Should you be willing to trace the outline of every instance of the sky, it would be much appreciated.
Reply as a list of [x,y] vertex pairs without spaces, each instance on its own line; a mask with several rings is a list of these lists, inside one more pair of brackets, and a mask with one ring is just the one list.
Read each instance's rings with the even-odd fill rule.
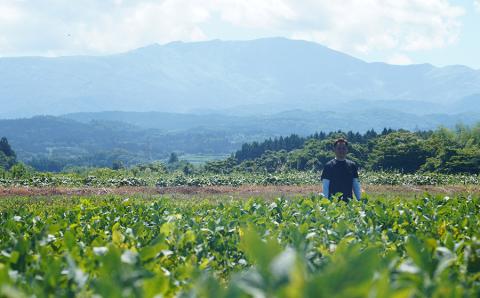
[[155,43],[163,44],[174,41],[200,41],[216,39],[229,40],[247,40],[266,37],[282,37],[312,41],[370,62],[378,61],[396,64],[429,63],[438,66],[461,64],[480,70],[480,0],[269,0],[40,0],[0,0],[0,57],[22,56],[102,55],[123,52]]

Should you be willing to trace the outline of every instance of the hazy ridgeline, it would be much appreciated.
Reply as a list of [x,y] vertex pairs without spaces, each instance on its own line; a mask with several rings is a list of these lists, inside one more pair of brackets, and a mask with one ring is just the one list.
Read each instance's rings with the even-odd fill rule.
[[347,109],[351,112],[373,107],[422,115],[435,113],[452,114],[479,112],[480,71],[463,66],[436,67],[430,64],[394,65],[383,63],[369,63],[343,53],[328,48],[316,43],[282,38],[266,38],[250,41],[222,41],[218,40],[186,43],[176,42],[165,45],[156,44],[121,54],[102,56],[77,56],[50,58],[32,57],[0,58],[0,98],[9,99],[2,102],[1,118],[27,117],[37,115],[60,115],[68,113],[113,111],[216,112],[232,115],[245,114],[266,114],[298,109],[310,111]]

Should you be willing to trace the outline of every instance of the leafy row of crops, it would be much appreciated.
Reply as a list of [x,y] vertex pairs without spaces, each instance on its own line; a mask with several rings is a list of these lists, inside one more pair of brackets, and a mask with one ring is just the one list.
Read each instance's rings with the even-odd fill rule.
[[126,297],[166,297],[177,295],[185,297],[479,297],[480,291],[480,197],[430,197],[408,200],[390,200],[378,199],[347,204],[318,197],[307,197],[269,201],[257,199],[218,202],[212,201],[176,201],[161,197],[87,197],[47,202],[24,198],[3,199],[0,204],[0,295],[9,296],[25,295],[71,297],[77,296]]
[[[84,176],[73,174],[61,174],[39,173],[27,178],[17,179],[0,178],[0,186],[34,186],[39,187],[62,186],[78,186],[110,187],[129,186],[156,186],[160,187],[181,186],[215,186],[219,185],[228,186],[251,185],[314,185],[319,183],[319,174],[310,172],[289,172],[274,174],[235,173],[229,174],[199,174],[185,175],[181,173],[154,175],[130,176],[117,172],[112,171],[109,175],[102,175],[96,176],[92,175]],[[448,185],[457,184],[476,185],[480,184],[480,175],[449,175],[433,173],[427,174],[407,174],[383,172],[366,172],[360,174],[361,181],[366,184],[399,185]]]

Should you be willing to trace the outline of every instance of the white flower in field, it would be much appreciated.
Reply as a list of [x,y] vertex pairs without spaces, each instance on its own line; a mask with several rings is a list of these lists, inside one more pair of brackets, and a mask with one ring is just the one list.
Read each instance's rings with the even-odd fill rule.
[[19,275],[18,271],[16,270],[10,270],[9,269],[8,274],[10,278],[11,279],[15,281],[18,279]]
[[74,261],[70,255],[67,255],[67,258],[68,268],[62,271],[62,274],[68,275],[68,278],[75,281],[77,285],[81,288],[83,288],[88,280],[88,274],[86,274],[79,268],[77,266]]
[[330,243],[329,246],[329,251],[333,253],[333,251],[334,253],[337,247],[337,245],[333,243]]
[[171,275],[171,272],[165,268],[163,267],[161,267],[162,270],[165,276],[167,276],[167,277]]
[[13,220],[17,222],[20,222],[22,219],[22,217],[17,215],[13,217]]
[[165,256],[167,257],[174,254],[173,251],[169,250],[162,250],[161,253]]
[[241,258],[238,262],[238,264],[245,266],[247,265],[247,261],[246,260],[242,258],[242,260]]
[[269,210],[272,210],[278,207],[276,203],[274,202],[273,202],[268,206]]
[[80,288],[83,288],[88,280],[88,275],[86,274],[81,270],[80,269],[76,269],[75,272],[74,279],[77,284]]
[[108,248],[106,247],[93,247],[93,251],[95,255],[100,256],[102,256],[106,254],[108,250]]
[[398,267],[398,271],[408,273],[415,274],[421,271],[420,270],[420,269],[411,262],[406,261],[408,262],[404,262]]
[[126,250],[121,256],[121,260],[123,263],[132,264],[136,263],[138,255],[139,254],[130,250]]
[[12,257],[11,256],[11,254],[4,250],[3,249],[0,253],[2,255],[8,258]]
[[274,258],[270,266],[270,269],[275,276],[279,277],[288,276],[289,272],[293,266],[295,262],[296,258],[296,254],[294,249],[290,247],[287,247],[282,253]]
[[50,243],[56,240],[56,237],[54,235],[50,234],[48,234],[46,238],[41,239],[39,242],[40,246],[45,246],[45,245]]

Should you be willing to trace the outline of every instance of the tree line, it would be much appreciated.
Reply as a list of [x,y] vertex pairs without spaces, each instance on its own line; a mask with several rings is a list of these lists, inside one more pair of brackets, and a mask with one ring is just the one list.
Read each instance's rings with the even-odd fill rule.
[[222,173],[228,173],[234,171],[261,172],[278,172],[291,170],[310,171],[321,171],[326,162],[333,158],[333,142],[336,138],[343,137],[349,141],[349,158],[356,162],[360,168],[376,171],[396,171],[406,173],[411,173],[419,171],[428,172],[453,173],[469,173],[476,174],[480,173],[480,123],[470,127],[458,124],[453,130],[442,127],[435,130],[411,132],[406,130],[400,130],[384,129],[380,134],[371,129],[363,134],[350,131],[346,132],[339,131],[327,133],[321,132],[305,137],[293,135],[244,144],[236,153],[226,160],[209,162],[204,166],[207,171]]
[[[180,171],[186,174],[206,172],[227,174],[234,172],[264,172],[271,173],[295,170],[300,171],[321,171],[326,163],[334,157],[333,150],[333,143],[336,138],[343,137],[349,141],[349,153],[348,158],[356,162],[361,169],[376,171],[394,171],[406,173],[423,172],[456,173],[480,174],[480,123],[471,127],[458,124],[454,129],[442,128],[434,130],[413,132],[405,130],[384,129],[378,133],[374,130],[370,130],[364,133],[339,131],[326,133],[322,131],[306,137],[293,134],[285,137],[269,138],[262,142],[244,143],[242,147],[228,158],[222,160],[210,161],[201,166],[195,166],[180,159],[175,153],[171,153],[167,163],[155,162],[151,166],[140,162],[124,163],[116,156],[107,163],[98,164],[97,167],[109,167],[116,170],[128,167],[141,170],[143,166],[155,172],[171,172]],[[0,170],[23,169],[17,163],[16,155],[5,137],[0,142]],[[65,168],[61,171],[82,171],[82,167]]]
[[[258,142],[244,143],[240,150],[236,151],[235,158],[240,162],[247,160],[251,160],[262,156],[266,151],[278,151],[282,150],[291,151],[295,149],[299,149],[303,147],[306,141],[314,139],[315,140],[320,140],[331,139],[336,136],[342,136],[348,139],[350,142],[364,144],[370,140],[377,137],[378,133],[371,129],[362,134],[358,132],[349,131],[345,133],[339,131],[327,133],[323,132],[318,132],[306,137],[302,137],[296,134],[292,134],[286,137],[281,136],[276,138],[269,138],[262,142]],[[380,135],[386,135],[395,131],[390,128],[384,128]]]

